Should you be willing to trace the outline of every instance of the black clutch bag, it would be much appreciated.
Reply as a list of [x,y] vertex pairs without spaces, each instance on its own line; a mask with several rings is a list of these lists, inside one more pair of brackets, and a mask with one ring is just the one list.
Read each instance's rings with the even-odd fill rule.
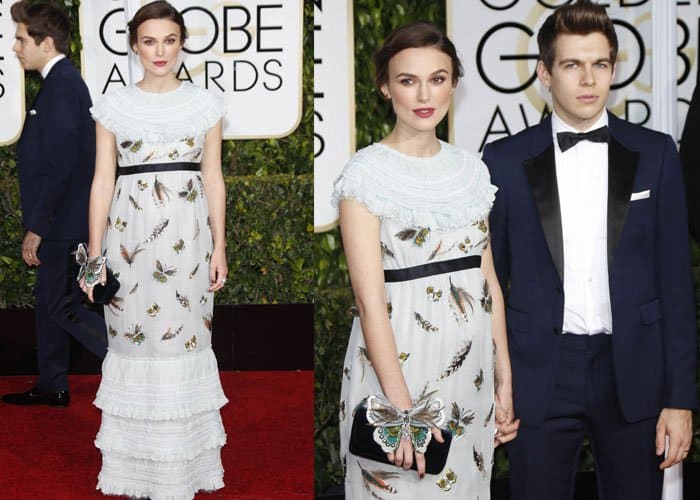
[[107,277],[104,285],[98,283],[93,288],[93,301],[95,304],[106,305],[111,301],[120,287],[120,283],[109,268],[110,267],[106,267],[106,273]]
[[[392,465],[388,460],[387,455],[373,438],[374,426],[367,421],[367,408],[362,405],[356,408],[350,435],[349,451],[356,456]],[[449,451],[452,438],[452,434],[444,429],[440,429],[445,443],[439,443],[436,439],[431,439],[424,454],[426,465],[426,474],[438,474],[444,469]],[[411,468],[415,471],[417,467],[414,460]]]

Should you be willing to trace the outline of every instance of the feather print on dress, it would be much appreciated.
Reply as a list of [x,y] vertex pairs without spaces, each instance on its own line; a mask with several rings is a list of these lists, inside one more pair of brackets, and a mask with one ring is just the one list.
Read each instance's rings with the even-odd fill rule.
[[414,317],[419,326],[426,332],[435,332],[440,329],[434,325],[430,322],[424,319],[420,313],[414,311]]
[[177,301],[181,306],[189,311],[191,311],[190,304],[188,297],[183,294],[180,294],[176,289],[176,299]]
[[451,409],[451,417],[447,424],[448,429],[457,440],[464,435],[464,429],[473,422],[475,415],[474,409],[466,411],[460,408],[457,402],[453,402]]
[[447,468],[442,476],[436,481],[436,485],[443,491],[446,492],[451,490],[453,485],[457,482],[457,475],[449,468]]
[[438,381],[446,378],[457,371],[461,367],[470,351],[471,349],[472,343],[471,339],[463,345],[453,357],[450,364],[440,376],[438,379]]
[[161,222],[155,226],[148,238],[143,242],[144,244],[152,242],[160,236],[168,225],[169,223],[169,218]]
[[364,485],[366,489],[373,497],[381,500],[382,498],[373,491],[373,488],[385,492],[394,494],[398,492],[396,488],[386,481],[399,477],[399,473],[393,471],[373,470],[371,471],[362,467],[362,466],[358,460],[358,466],[360,467]]
[[146,249],[140,248],[140,244],[137,244],[133,251],[129,252],[129,250],[122,244],[120,244],[120,253],[125,262],[131,267],[134,261],[134,258],[141,252]]
[[492,298],[489,292],[488,281],[484,280],[482,295],[480,302],[482,307],[487,314],[492,314]]
[[453,311],[456,319],[466,321],[468,320],[468,311],[473,314],[474,310],[474,299],[466,290],[453,284],[451,275],[449,279],[450,287],[449,304]]
[[154,202],[155,202],[156,206],[164,206],[166,202],[170,199],[171,190],[161,182],[159,181],[157,175],[154,180],[153,189],[152,193]]
[[143,209],[132,195],[129,195],[129,201],[131,204],[135,209],[140,211],[143,210]]
[[184,327],[184,324],[183,324],[173,332],[172,328],[168,328],[165,333],[161,336],[161,341],[165,340],[169,340],[174,338],[181,333]]
[[177,269],[175,267],[171,267],[164,264],[162,264],[160,260],[156,260],[155,265],[156,270],[153,273],[153,278],[160,283],[166,283],[168,280],[168,278],[173,276],[177,273]]
[[189,202],[194,202],[197,198],[198,192],[194,185],[193,179],[189,179],[187,183],[185,188],[178,193],[180,199],[183,199]]
[[133,343],[140,346],[142,342],[146,339],[146,335],[141,324],[135,324],[123,335]]

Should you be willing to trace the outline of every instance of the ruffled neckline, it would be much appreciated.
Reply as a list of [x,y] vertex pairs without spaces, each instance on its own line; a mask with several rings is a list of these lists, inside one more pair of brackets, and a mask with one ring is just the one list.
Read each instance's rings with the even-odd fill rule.
[[137,132],[144,141],[162,142],[175,140],[200,134],[212,127],[224,114],[224,105],[220,97],[187,81],[183,81],[176,89],[161,93],[145,91],[134,85],[127,86],[104,95],[91,109],[92,116],[108,130],[119,136],[133,136]]
[[357,152],[335,182],[332,202],[336,207],[342,198],[351,198],[363,204],[376,216],[397,220],[409,225],[451,228],[462,227],[487,217],[494,199],[496,187],[491,185],[487,168],[477,156],[441,141],[441,149],[436,155],[429,157],[418,157],[407,155],[380,143],[373,144]]

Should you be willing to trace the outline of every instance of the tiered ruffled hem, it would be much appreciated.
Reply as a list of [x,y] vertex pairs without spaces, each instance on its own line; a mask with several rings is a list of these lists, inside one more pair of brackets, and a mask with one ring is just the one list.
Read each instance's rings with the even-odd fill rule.
[[147,497],[153,500],[191,500],[199,490],[210,491],[223,488],[223,470],[220,457],[220,448],[204,451],[192,461],[162,462],[136,459],[128,456],[103,452],[103,465],[99,475],[97,489],[108,495],[126,495],[132,497]]
[[216,359],[210,347],[194,354],[173,358],[137,358],[125,357],[110,351],[104,360],[102,381],[94,404],[103,411],[101,428],[94,443],[102,454],[102,469],[99,475],[97,489],[108,495],[127,495],[133,497],[148,497],[153,500],[192,499],[197,491],[223,488],[223,469],[219,452],[227,440],[219,410],[227,401],[220,384]]

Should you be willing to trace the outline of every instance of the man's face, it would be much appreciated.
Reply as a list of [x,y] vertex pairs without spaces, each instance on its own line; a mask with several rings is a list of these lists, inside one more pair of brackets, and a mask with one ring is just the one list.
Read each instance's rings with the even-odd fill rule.
[[555,43],[555,58],[550,73],[542,61],[538,62],[537,73],[540,80],[551,91],[554,110],[564,122],[576,129],[582,131],[587,129],[596,122],[605,108],[614,76],[614,63],[610,59],[611,47],[606,37],[602,33],[595,32],[585,35],[562,34],[557,37]]
[[16,29],[15,42],[12,49],[16,54],[21,64],[26,71],[35,70],[40,71],[46,63],[45,58],[45,52],[42,47],[42,44],[37,45],[32,37],[28,34],[26,25],[22,23],[18,23]]

